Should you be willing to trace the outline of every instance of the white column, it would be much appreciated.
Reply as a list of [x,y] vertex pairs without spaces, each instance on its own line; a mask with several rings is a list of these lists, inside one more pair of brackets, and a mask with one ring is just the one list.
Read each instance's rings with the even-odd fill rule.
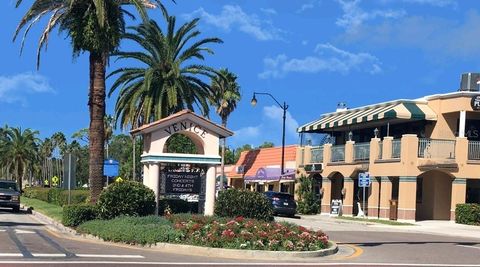
[[215,166],[210,166],[208,169],[206,177],[206,184],[205,201],[205,205],[204,214],[207,215],[213,215],[214,213],[214,209],[215,195],[216,187],[215,183],[216,179],[215,175],[216,169],[215,171]]
[[159,183],[159,163],[151,163],[149,167],[149,184],[148,186],[154,191],[155,195],[156,206],[156,210],[155,214],[158,215],[158,211]]
[[462,110],[463,111],[460,111],[459,128],[459,132],[458,137],[465,137],[465,133],[466,117],[466,111]]
[[149,170],[149,166],[148,164],[144,164],[143,167],[143,184],[148,187],[150,187],[150,183]]

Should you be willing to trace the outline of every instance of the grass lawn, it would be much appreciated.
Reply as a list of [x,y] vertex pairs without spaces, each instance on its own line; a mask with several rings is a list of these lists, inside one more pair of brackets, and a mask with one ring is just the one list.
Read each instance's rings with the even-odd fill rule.
[[33,208],[33,210],[37,211],[61,223],[63,210],[62,207],[42,201],[41,200],[24,197],[22,195],[21,199],[21,203],[25,205],[26,206]]
[[341,217],[337,217],[337,219],[344,220],[357,221],[368,222],[384,224],[389,225],[405,226],[410,225],[410,226],[415,224],[413,224],[404,222],[393,221],[391,220],[375,219],[361,218],[355,217],[351,217],[339,216]]

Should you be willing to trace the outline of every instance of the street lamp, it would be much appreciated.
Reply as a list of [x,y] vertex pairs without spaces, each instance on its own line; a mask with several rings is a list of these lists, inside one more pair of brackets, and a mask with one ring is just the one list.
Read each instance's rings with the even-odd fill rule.
[[278,105],[283,111],[283,120],[282,139],[282,149],[281,168],[281,172],[282,176],[284,174],[285,160],[285,128],[286,112],[289,106],[288,106],[284,100],[283,105],[269,93],[262,93],[254,92],[251,100],[251,104],[252,106],[256,106],[257,102],[256,95],[267,95],[271,97]]

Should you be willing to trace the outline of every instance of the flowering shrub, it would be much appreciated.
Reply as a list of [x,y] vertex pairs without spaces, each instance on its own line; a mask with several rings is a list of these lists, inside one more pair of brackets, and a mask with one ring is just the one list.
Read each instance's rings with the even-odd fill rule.
[[247,249],[281,251],[309,251],[323,249],[328,247],[328,236],[321,231],[312,231],[300,226],[284,223],[258,221],[253,219],[246,219],[242,217],[238,217],[231,219],[180,214],[176,215],[167,216],[167,219],[172,222],[173,228],[181,233],[181,243],[204,246],[224,248]]

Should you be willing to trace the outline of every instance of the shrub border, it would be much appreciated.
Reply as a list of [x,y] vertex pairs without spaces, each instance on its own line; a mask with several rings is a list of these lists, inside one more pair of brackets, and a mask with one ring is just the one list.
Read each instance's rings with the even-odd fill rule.
[[126,243],[105,241],[103,239],[93,235],[87,234],[81,234],[72,228],[68,227],[37,211],[33,211],[32,215],[54,227],[57,231],[80,239],[98,241],[108,244],[119,245],[125,247],[152,248],[151,249],[162,252],[196,256],[217,257],[221,254],[221,258],[232,258],[236,259],[257,258],[261,260],[298,260],[308,258],[322,257],[332,255],[338,252],[338,246],[334,241],[329,241],[329,247],[325,249],[314,251],[276,251],[254,250],[229,249],[221,248],[204,247],[198,246],[167,243],[158,243],[155,245],[150,246],[132,245]]

